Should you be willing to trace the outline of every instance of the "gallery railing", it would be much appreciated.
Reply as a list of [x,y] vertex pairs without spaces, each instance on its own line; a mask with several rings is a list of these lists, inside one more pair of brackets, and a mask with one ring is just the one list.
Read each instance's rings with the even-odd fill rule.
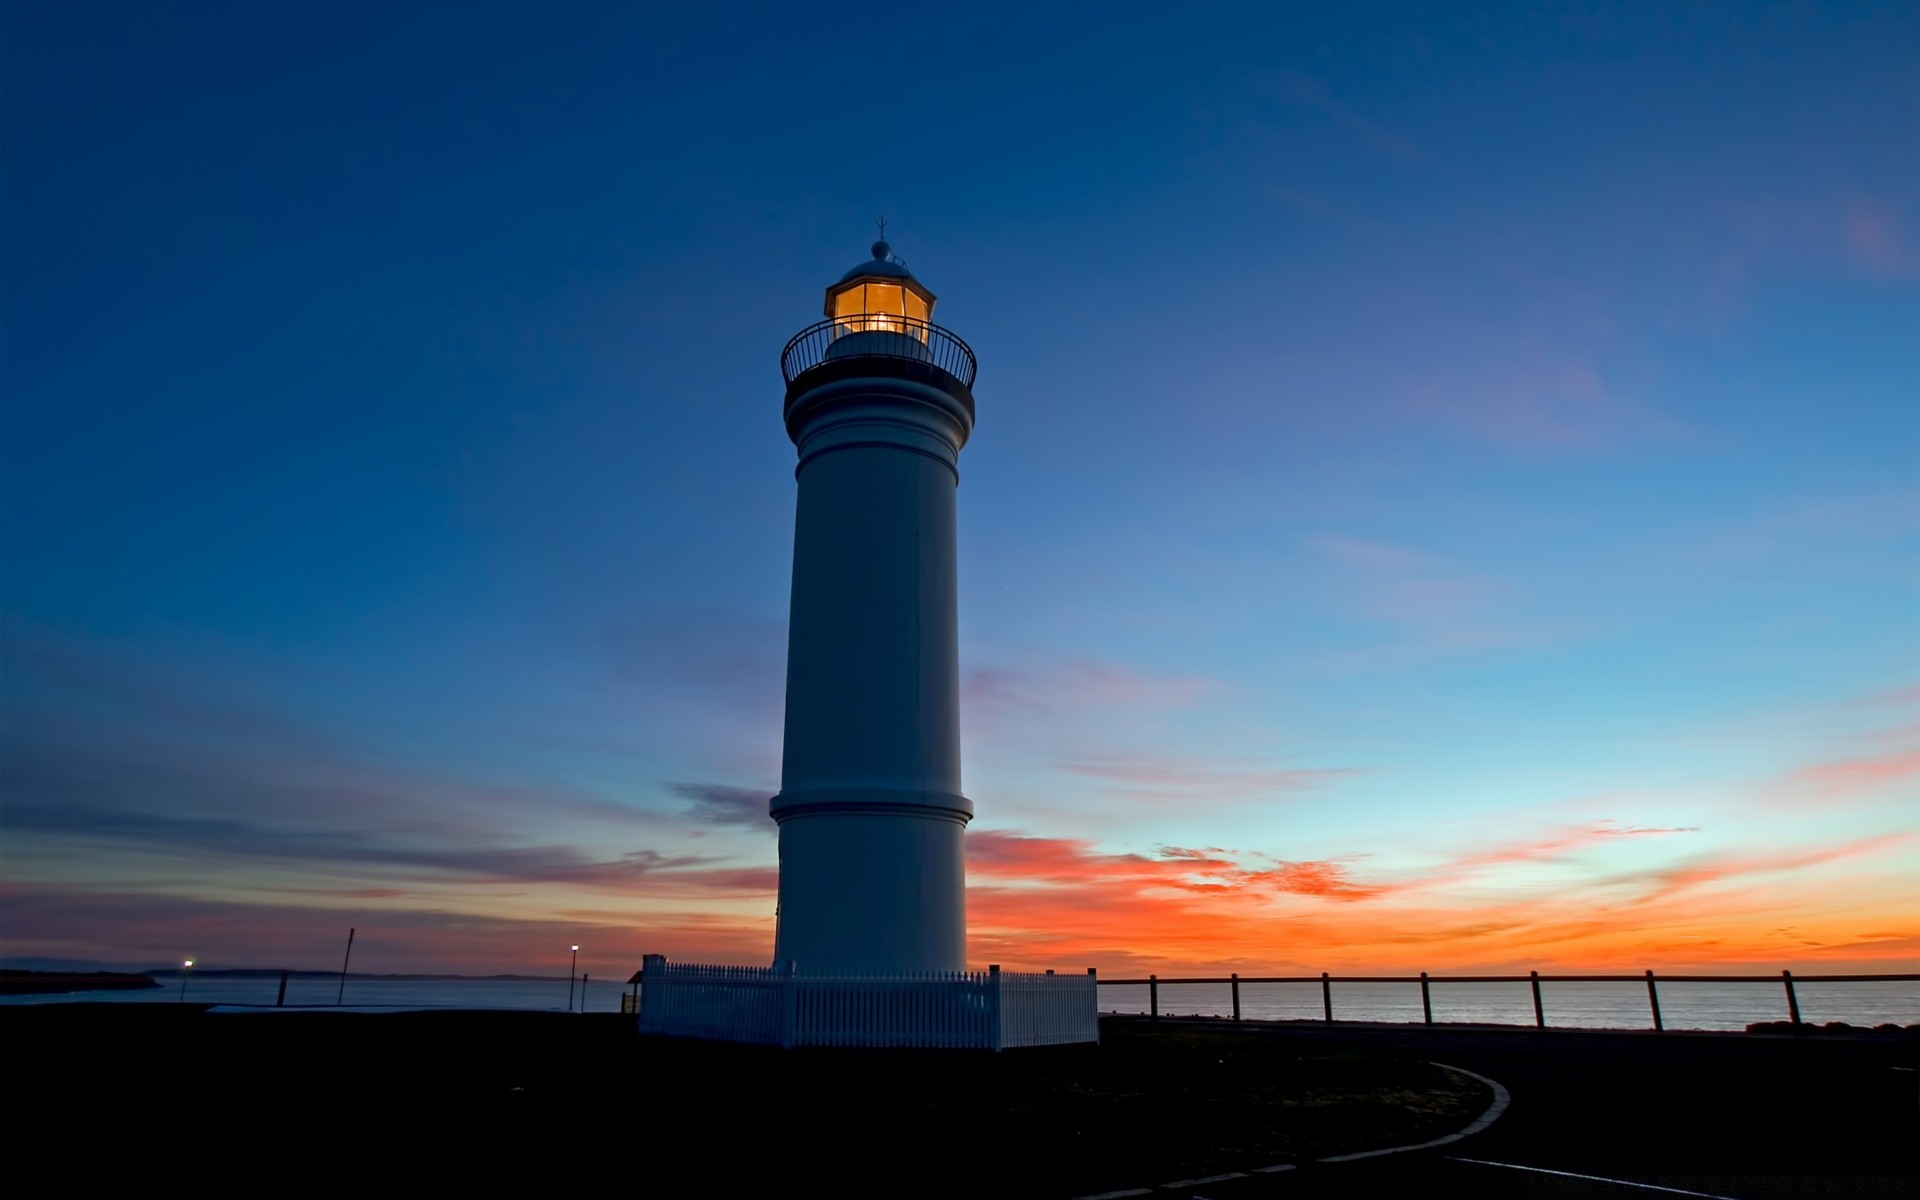
[[1788,1022],[1797,1029],[1803,1025],[1796,983],[1807,984],[1890,982],[1920,983],[1920,974],[1825,974],[1796,976],[1786,969],[1777,975],[1731,975],[1661,974],[1648,970],[1641,975],[1621,974],[1543,975],[1537,971],[1524,975],[1452,975],[1336,976],[1324,972],[1317,976],[1229,976],[1188,977],[1099,978],[1099,987],[1147,986],[1150,1018],[1160,1017],[1160,985],[1227,984],[1231,987],[1232,1021],[1242,1020],[1241,985],[1246,984],[1320,984],[1324,1022],[1334,1022],[1333,983],[1419,984],[1424,1025],[1433,1025],[1432,984],[1530,983],[1535,1027],[1548,1027],[1542,983],[1645,983],[1653,1030],[1665,1030],[1658,990],[1658,983],[1782,983]]
[[805,328],[788,342],[781,355],[781,367],[785,380],[790,383],[806,372],[838,358],[875,357],[915,362],[938,368],[970,388],[976,376],[977,363],[972,349],[955,334],[930,322],[908,317],[883,314],[866,314],[831,318]]

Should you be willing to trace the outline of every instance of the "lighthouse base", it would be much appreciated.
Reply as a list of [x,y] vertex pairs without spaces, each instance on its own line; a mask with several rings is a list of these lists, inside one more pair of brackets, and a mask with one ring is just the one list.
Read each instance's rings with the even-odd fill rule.
[[1001,970],[806,977],[788,970],[669,963],[663,955],[648,955],[638,977],[640,1033],[784,1046],[842,1046],[1000,1049],[1098,1042],[1097,978],[1092,970],[1083,975],[1014,973]]

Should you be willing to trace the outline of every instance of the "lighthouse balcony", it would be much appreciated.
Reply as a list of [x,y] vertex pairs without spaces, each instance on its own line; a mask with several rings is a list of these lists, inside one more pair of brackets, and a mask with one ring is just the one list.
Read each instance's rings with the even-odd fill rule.
[[792,338],[783,351],[780,364],[791,395],[796,384],[804,387],[831,378],[861,373],[914,378],[945,385],[942,375],[958,383],[962,389],[970,389],[976,374],[976,361],[972,349],[954,333],[928,321],[897,314],[859,313],[829,318],[806,328]]

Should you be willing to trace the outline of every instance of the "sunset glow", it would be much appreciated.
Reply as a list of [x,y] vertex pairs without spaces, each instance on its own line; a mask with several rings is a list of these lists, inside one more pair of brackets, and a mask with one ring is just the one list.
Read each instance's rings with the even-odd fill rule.
[[[769,13],[750,30],[703,12],[463,13],[457,29],[403,6],[365,24],[284,10],[123,13],[111,22],[58,4],[14,13],[2,42],[9,250],[1,279],[0,948],[7,959],[150,966],[335,968],[351,927],[354,972],[532,972],[625,980],[646,953],[733,964],[771,961],[794,481],[777,357],[888,216],[887,236],[978,355],[978,426],[961,469],[959,571],[971,961],[1015,968],[1181,973],[1920,969],[1920,226],[1910,5],[1483,11],[1409,5],[1393,19],[1275,9],[1236,27],[1043,7],[1020,15],[888,13],[886,58],[909,63],[911,105],[817,112],[834,81],[872,73],[868,13]],[[856,287],[841,312],[927,318],[928,299],[881,280]],[[263,45],[308,48],[269,70]]]

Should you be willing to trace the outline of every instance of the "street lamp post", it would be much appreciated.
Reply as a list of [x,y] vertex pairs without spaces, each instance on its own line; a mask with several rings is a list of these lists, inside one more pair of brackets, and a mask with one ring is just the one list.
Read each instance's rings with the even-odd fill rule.
[[182,964],[180,993],[177,1002],[183,1002],[186,994],[188,978],[194,963],[194,959],[185,959]]
[[570,963],[568,1012],[573,1011],[574,999],[575,971],[577,967],[577,957],[580,946],[576,944],[571,946],[572,957]]
[[350,927],[349,937],[346,947],[336,1000],[336,1006],[342,1005],[344,998],[344,989],[350,964],[351,953],[357,928]]

